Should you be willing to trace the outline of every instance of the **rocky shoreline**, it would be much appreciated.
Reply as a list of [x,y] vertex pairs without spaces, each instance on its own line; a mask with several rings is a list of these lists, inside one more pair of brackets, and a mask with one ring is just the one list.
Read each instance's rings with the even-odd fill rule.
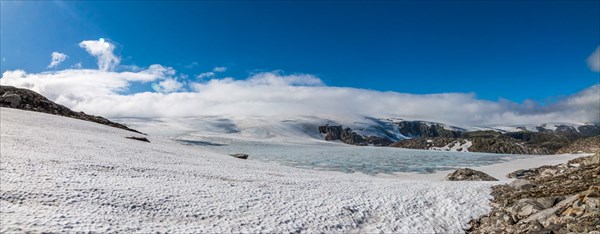
[[586,233],[600,230],[600,152],[592,156],[577,158],[566,163],[554,166],[543,166],[538,168],[521,170],[510,173],[508,177],[517,179],[509,184],[492,186],[492,193],[494,197],[491,201],[492,211],[488,214],[471,221],[468,233]]

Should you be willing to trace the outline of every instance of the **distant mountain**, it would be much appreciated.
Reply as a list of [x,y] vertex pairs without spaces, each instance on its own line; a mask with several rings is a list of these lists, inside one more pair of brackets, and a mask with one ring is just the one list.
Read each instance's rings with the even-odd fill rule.
[[132,129],[124,125],[110,121],[103,117],[85,114],[84,112],[75,112],[64,106],[54,103],[43,96],[31,90],[18,88],[10,86],[0,86],[0,107],[5,107],[26,110],[40,112],[74,118],[93,122],[114,127],[119,128],[138,133],[141,133],[139,131]]
[[[352,129],[339,126],[320,126],[319,131],[325,135],[325,140],[339,140],[344,143],[356,145],[364,145],[387,146],[403,148],[450,151],[499,153],[510,154],[551,154],[559,152],[563,148],[570,146],[575,141],[600,135],[600,125],[588,125],[544,124],[528,130],[527,126],[507,127],[478,127],[469,129],[489,129],[487,130],[469,130],[465,128],[449,126],[444,124],[424,121],[396,121],[397,131],[403,137],[392,143],[386,144],[394,139],[382,137],[366,136],[356,133]],[[583,150],[588,150],[592,148],[588,147]],[[505,130],[510,129],[514,131]]]

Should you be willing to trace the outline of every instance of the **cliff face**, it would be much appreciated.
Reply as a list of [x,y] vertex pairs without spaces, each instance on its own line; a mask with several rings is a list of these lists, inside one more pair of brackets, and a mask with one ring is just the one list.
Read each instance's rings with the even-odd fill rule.
[[397,123],[400,133],[405,136],[410,137],[443,137],[456,138],[461,136],[461,131],[455,131],[446,129],[442,126],[438,124],[434,123],[428,123],[421,121],[403,121],[398,123]]
[[330,141],[334,141],[339,140],[344,143],[354,145],[364,146],[368,145],[381,146],[387,146],[393,142],[383,137],[370,136],[364,137],[358,134],[349,128],[344,128],[340,125],[336,126],[325,125],[323,126],[319,126],[318,129],[320,133],[325,134],[325,140]]
[[58,115],[93,122],[139,133],[137,130],[131,129],[124,125],[109,121],[109,120],[99,116],[89,115],[82,112],[75,112],[64,106],[54,103],[43,96],[31,90],[17,88],[10,86],[0,86],[0,107],[5,107],[26,110]]

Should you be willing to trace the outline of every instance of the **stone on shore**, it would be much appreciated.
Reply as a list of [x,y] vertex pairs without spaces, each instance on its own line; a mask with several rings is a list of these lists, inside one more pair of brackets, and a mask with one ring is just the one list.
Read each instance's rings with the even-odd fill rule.
[[485,173],[468,168],[463,168],[455,171],[444,178],[445,181],[498,181],[497,179]]

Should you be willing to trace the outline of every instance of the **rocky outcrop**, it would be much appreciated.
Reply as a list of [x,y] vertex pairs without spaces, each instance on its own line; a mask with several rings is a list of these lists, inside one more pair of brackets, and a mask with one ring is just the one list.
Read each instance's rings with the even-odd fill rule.
[[444,181],[497,181],[497,179],[485,173],[468,168],[461,168],[463,169],[459,169],[448,175],[444,178]]
[[110,121],[100,116],[89,115],[82,112],[75,112],[64,106],[54,103],[43,96],[31,90],[17,88],[10,86],[0,86],[0,107],[6,107],[25,110],[40,112],[57,115],[83,120],[97,123],[123,129],[138,133],[142,133],[124,125]]
[[593,153],[600,152],[600,136],[594,136],[576,140],[567,146],[562,148],[557,151],[558,154],[562,154],[583,153]]
[[528,145],[520,141],[506,137],[491,138],[485,137],[459,138],[452,138],[439,137],[435,138],[421,138],[402,140],[389,145],[393,147],[417,149],[428,149],[444,147],[457,142],[462,142],[469,141],[473,144],[468,149],[469,152],[482,152],[491,153],[514,154],[526,154],[543,155],[552,153],[547,149]]
[[381,146],[387,146],[393,142],[383,137],[372,136],[364,137],[349,128],[343,128],[343,126],[337,125],[338,126],[325,125],[318,127],[319,132],[325,135],[324,138],[328,141],[334,141],[338,140],[344,143],[353,145],[364,146],[368,145]]
[[431,123],[420,121],[402,121],[397,123],[400,133],[405,136],[410,137],[441,137],[456,138],[461,136],[461,131],[457,131],[445,129],[442,125],[435,123]]
[[475,233],[567,233],[571,232],[580,233],[600,230],[600,154],[572,160],[565,164],[554,166],[544,166],[539,168],[523,170],[511,173],[508,177],[519,178],[510,184],[495,186],[492,189],[493,200],[491,201],[492,212],[470,222],[471,228],[466,232]]

